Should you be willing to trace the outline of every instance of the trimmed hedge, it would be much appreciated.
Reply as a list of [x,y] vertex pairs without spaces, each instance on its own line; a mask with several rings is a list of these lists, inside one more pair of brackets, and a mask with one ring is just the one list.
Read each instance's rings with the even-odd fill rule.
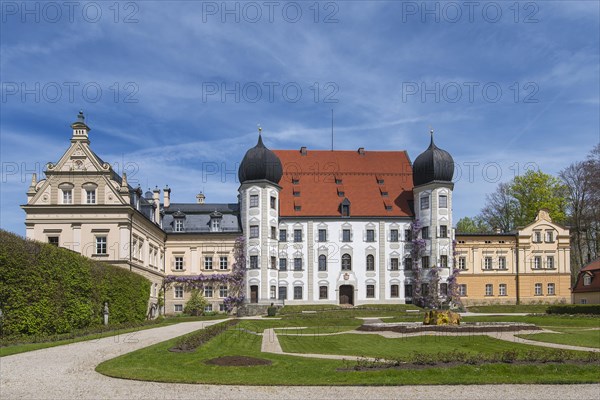
[[104,302],[108,302],[110,313],[109,320],[111,324],[117,324],[145,320],[150,292],[150,281],[139,275],[122,268],[97,262],[69,250],[44,243],[26,240],[14,234],[0,230],[0,307],[3,312],[2,335],[50,335],[59,334],[102,324]]
[[175,346],[168,350],[172,352],[192,352],[215,337],[221,334],[230,328],[238,324],[241,321],[237,319],[231,319],[212,325],[206,328],[204,328],[182,337],[176,342]]
[[591,304],[587,305],[553,305],[548,307],[546,311],[547,314],[589,314],[600,315],[600,304]]

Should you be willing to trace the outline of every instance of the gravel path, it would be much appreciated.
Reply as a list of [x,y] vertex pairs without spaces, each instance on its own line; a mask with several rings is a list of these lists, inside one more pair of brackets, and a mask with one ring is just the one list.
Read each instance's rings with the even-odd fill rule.
[[95,366],[106,360],[204,327],[221,321],[203,321],[174,324],[170,326],[145,330],[129,334],[50,348],[0,358],[0,398],[4,399],[145,399],[288,399],[355,398],[366,399],[395,398],[410,399],[419,398],[447,400],[458,399],[462,400],[477,399],[504,400],[508,399],[539,400],[542,393],[545,399],[577,400],[598,399],[600,384],[582,385],[476,385],[436,386],[363,387],[307,387],[231,386],[174,384],[134,381],[110,378],[94,372]]

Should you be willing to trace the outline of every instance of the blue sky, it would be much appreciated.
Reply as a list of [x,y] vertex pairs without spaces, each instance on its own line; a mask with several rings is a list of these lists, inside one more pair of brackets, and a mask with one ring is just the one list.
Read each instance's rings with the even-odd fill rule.
[[169,185],[175,202],[194,202],[196,193],[204,191],[208,202],[235,202],[237,192],[236,169],[245,151],[256,143],[256,124],[261,124],[267,146],[276,149],[330,149],[331,109],[335,116],[335,149],[407,150],[412,160],[429,145],[429,126],[434,127],[437,145],[451,152],[457,165],[454,218],[478,214],[487,193],[532,165],[554,175],[572,162],[583,159],[600,138],[600,3],[595,1],[479,2],[470,6],[464,2],[348,1],[328,2],[177,2],[140,1],[120,2],[91,2],[1,2],[0,71],[2,86],[0,129],[2,169],[0,226],[24,235],[24,212],[20,209],[33,171],[40,172],[48,161],[57,161],[69,144],[70,126],[81,108],[86,114],[94,151],[144,188]]

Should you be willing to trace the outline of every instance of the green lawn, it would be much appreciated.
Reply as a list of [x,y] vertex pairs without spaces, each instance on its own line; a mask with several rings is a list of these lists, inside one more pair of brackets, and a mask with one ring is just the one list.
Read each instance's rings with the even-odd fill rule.
[[544,342],[546,342],[571,345],[576,346],[600,348],[600,330],[586,330],[586,328],[575,329],[557,328],[553,328],[552,330],[562,333],[549,333],[529,334],[517,335],[522,338]]
[[549,307],[549,304],[540,304],[532,305],[526,304],[524,305],[499,305],[477,306],[470,306],[467,308],[469,312],[482,313],[545,313],[547,308]]
[[566,315],[541,315],[513,316],[507,315],[505,316],[480,316],[466,317],[462,318],[461,322],[512,322],[531,323],[541,327],[547,327],[551,329],[554,327],[578,327],[587,328],[600,327],[600,316],[596,316],[592,317],[588,316],[577,316],[573,317]]
[[0,357],[41,349],[90,340],[94,340],[106,337],[121,335],[137,331],[161,327],[183,322],[220,319],[226,318],[226,315],[213,315],[215,316],[193,317],[169,317],[152,324],[129,328],[117,329],[109,326],[106,330],[92,333],[78,332],[73,333],[70,338],[56,340],[46,337],[23,337],[23,342],[14,344],[0,346]]
[[362,335],[350,334],[344,334],[332,336],[295,336],[278,334],[279,340],[284,352],[348,355],[360,357],[365,357],[395,359],[406,359],[413,352],[432,354],[440,352],[450,352],[454,350],[475,354],[488,354],[500,352],[506,350],[539,350],[539,347],[515,343],[492,338],[485,335],[461,336],[451,336],[433,335],[399,338],[385,338],[376,334],[366,334]]
[[[315,359],[264,353],[260,352],[262,337],[245,332],[239,328],[261,333],[266,328],[307,326],[305,330],[278,330],[278,336],[284,351],[335,354],[377,357],[385,359],[403,358],[414,352],[433,354],[457,350],[473,354],[490,354],[508,350],[529,350],[544,351],[543,348],[498,340],[485,336],[452,337],[436,335],[395,339],[388,339],[372,334],[344,334],[329,336],[292,336],[291,332],[304,334],[327,331],[354,329],[361,321],[336,312],[333,319],[329,313],[302,315],[284,315],[282,319],[244,320],[236,327],[215,338],[192,353],[174,353],[167,350],[175,344],[175,339],[133,352],[105,362],[96,367],[98,372],[111,376],[130,379],[193,383],[259,385],[387,385],[432,384],[569,383],[600,382],[600,369],[597,365],[575,364],[492,364],[433,367],[412,370],[388,369],[361,371],[352,371],[355,361]],[[271,366],[227,367],[204,364],[206,360],[227,355],[237,355],[255,357],[271,360]],[[540,319],[545,324],[571,329],[575,326],[588,327],[596,322],[587,318],[554,316]]]

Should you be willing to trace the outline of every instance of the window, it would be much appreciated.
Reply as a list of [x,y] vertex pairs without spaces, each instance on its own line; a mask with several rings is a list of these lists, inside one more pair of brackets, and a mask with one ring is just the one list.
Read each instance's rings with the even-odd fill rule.
[[221,218],[215,218],[211,217],[211,231],[214,232],[219,232],[221,229]]
[[441,255],[440,258],[440,266],[443,268],[447,268],[448,266],[448,256],[446,255]]
[[293,192],[293,196],[296,197],[300,197],[301,193],[300,191],[294,190]]
[[535,256],[534,259],[533,269],[537,269],[541,268],[541,256]]
[[342,265],[341,269],[347,271],[351,270],[351,256],[348,254],[344,254],[342,257]]
[[405,270],[412,270],[413,266],[413,262],[412,258],[405,258]]
[[220,256],[219,264],[220,270],[227,270],[228,268],[228,257],[226,256]]
[[184,258],[182,257],[175,257],[175,270],[180,271],[182,271],[184,268]]
[[221,303],[219,305],[219,312],[224,312],[226,311],[225,306],[225,304]]
[[276,269],[277,267],[277,257],[271,255],[270,262],[271,269]]
[[423,283],[421,286],[421,292],[423,296],[428,296],[429,294],[429,285],[427,283]]
[[301,211],[301,206],[299,205],[294,205],[294,211]]
[[498,259],[498,268],[501,269],[506,269],[506,257],[504,256],[500,256]]
[[546,231],[546,235],[545,240],[546,242],[551,243],[554,241],[553,235],[553,231]]
[[292,178],[292,184],[299,184],[299,178]]
[[177,232],[183,232],[184,230],[184,224],[183,219],[179,218],[178,217],[175,221],[174,231]]
[[384,197],[388,197],[389,195],[390,194],[386,191],[381,191],[381,196]]
[[485,296],[493,296],[493,285],[491,284],[486,284],[485,287]]
[[294,232],[294,242],[302,242],[302,230],[300,229],[295,229]]
[[445,225],[440,225],[440,238],[446,238],[448,237],[448,233],[447,226]]
[[467,296],[467,285],[465,284],[459,284],[458,286],[459,296]]
[[318,232],[318,241],[321,242],[326,242],[327,240],[327,233],[326,229],[319,229]]
[[588,299],[582,298],[580,302],[580,304],[587,304],[587,300]]
[[420,209],[423,210],[428,209],[429,207],[429,196],[422,196],[420,200]]
[[343,217],[349,217],[350,215],[350,205],[348,204],[342,204],[341,207],[341,213]]
[[447,195],[439,195],[439,208],[446,208],[448,207],[448,203],[447,202],[448,198]]
[[257,195],[250,195],[250,207],[258,207],[259,205],[259,196]]
[[445,296],[447,296],[448,292],[448,284],[446,283],[441,283],[440,286],[440,295]]
[[335,178],[335,183],[339,185],[343,183],[342,179],[338,178]]
[[366,285],[366,297],[369,298],[374,298],[375,296],[375,286],[370,284],[368,285]]
[[271,227],[271,239],[276,240],[277,240],[277,232],[276,227]]
[[275,196],[271,196],[270,199],[270,205],[271,209],[276,209],[277,200]]
[[368,229],[366,232],[366,241],[369,242],[374,242],[375,240],[375,231],[371,229]]
[[533,242],[538,243],[540,243],[542,241],[541,238],[541,232],[539,231],[534,231],[533,238]]
[[398,242],[399,240],[399,231],[396,229],[392,229],[390,232],[390,242]]
[[462,270],[466,270],[466,257],[459,257],[458,262],[458,268]]
[[280,229],[279,234],[279,241],[284,242],[288,241],[287,240],[287,230],[285,229]]
[[584,277],[583,282],[584,286],[588,286],[591,285],[591,280],[592,282],[591,276],[587,275],[585,276]]
[[63,204],[72,204],[73,202],[73,193],[72,189],[62,189],[63,197]]
[[546,268],[547,267],[549,269],[554,269],[554,257],[552,256],[547,256]]
[[343,191],[338,190],[338,197],[345,197],[345,192]]
[[328,299],[328,287],[326,286],[319,286],[319,299]]
[[287,259],[285,258],[280,258],[279,261],[279,269],[282,271],[287,271]]
[[283,286],[282,286],[277,290],[279,291],[278,295],[278,299],[281,300],[287,300],[287,287]]
[[59,246],[59,237],[57,236],[49,236],[48,239],[48,243],[53,245],[55,246]]
[[499,296],[506,296],[507,294],[507,288],[506,284],[501,284],[503,283],[499,284]]
[[390,297],[395,298],[399,297],[399,285],[396,284],[392,284],[390,288]]
[[534,288],[534,293],[537,297],[538,296],[542,295],[542,284],[540,283],[535,283]]
[[204,287],[204,297],[208,298],[212,298],[213,296],[213,287],[210,285]]
[[410,229],[406,229],[408,230],[405,230],[405,241],[411,241],[412,239],[412,231]]
[[396,271],[399,270],[399,262],[398,258],[391,258],[391,263],[390,268],[392,271]]
[[294,289],[294,300],[302,300],[303,294],[303,288],[300,286],[295,286]]
[[345,242],[350,242],[351,240],[351,230],[349,229],[343,229],[342,234],[342,241]]
[[277,289],[278,288],[274,285],[271,285],[270,288],[270,299],[276,299]]
[[107,254],[107,240],[106,236],[97,236],[96,239],[96,253],[94,254],[102,255]]
[[257,225],[251,225],[250,228],[250,238],[258,238],[259,236],[259,226]]
[[493,265],[493,262],[492,257],[487,256],[487,257],[484,258],[484,269],[487,270],[491,270]]
[[547,294],[550,295],[555,295],[555,284],[553,283],[548,283],[547,286]]
[[327,269],[327,259],[325,255],[319,255],[318,260],[318,271],[326,271]]
[[174,312],[183,312],[183,305],[181,304],[175,304],[174,307]]
[[213,260],[212,256],[208,256],[204,257],[204,269],[208,270],[212,270],[213,268]]
[[86,203],[89,204],[95,204],[96,202],[96,191],[94,190],[88,190],[90,189],[86,190]]
[[412,298],[413,292],[413,288],[412,284],[409,284],[405,285],[405,297],[408,298]]
[[258,263],[258,256],[256,255],[251,255],[250,258],[250,269],[257,269],[259,268]]
[[374,271],[375,269],[374,256],[372,255],[367,255],[366,258],[366,270],[369,271]]
[[430,266],[430,260],[429,256],[423,256],[422,259],[422,268],[429,268]]
[[204,307],[204,312],[209,313],[207,312],[211,312],[213,311],[213,307],[212,304],[209,304]]
[[302,269],[302,258],[294,258],[294,270],[297,271],[301,271]]
[[422,240],[423,239],[429,239],[429,227],[423,227],[421,231]]
[[175,286],[174,291],[174,297],[177,299],[181,299],[184,297],[184,293],[183,288],[182,286]]

